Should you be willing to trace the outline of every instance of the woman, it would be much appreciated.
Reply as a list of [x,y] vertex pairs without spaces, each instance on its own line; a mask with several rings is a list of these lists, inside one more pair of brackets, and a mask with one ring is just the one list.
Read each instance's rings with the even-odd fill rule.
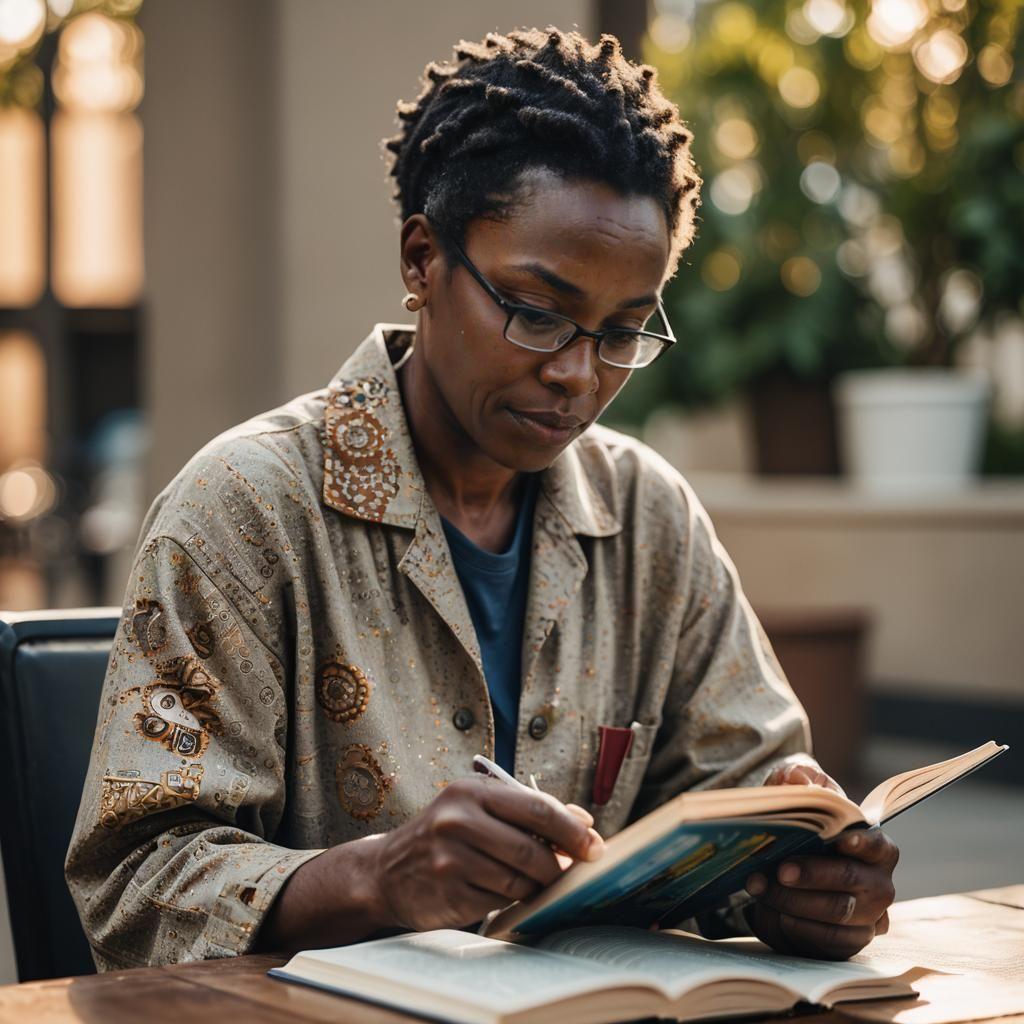
[[[603,838],[685,788],[829,780],[809,757],[806,723],[701,506],[685,482],[642,444],[592,424],[633,372],[644,372],[674,341],[658,296],[693,235],[699,185],[678,111],[657,90],[653,69],[627,63],[611,36],[596,46],[553,29],[488,36],[481,45],[462,45],[453,64],[428,67],[419,99],[398,107],[403,130],[389,143],[402,218],[400,267],[416,329],[378,326],[326,387],[227,432],[198,453],[153,504],[145,524],[108,673],[91,767],[67,864],[68,879],[100,968],[356,941],[385,930],[464,926],[550,882],[563,869],[551,846],[578,860],[600,857]],[[835,858],[799,857],[700,924],[713,935],[732,925],[749,929],[780,950],[826,957],[848,957],[885,927],[896,847],[878,830],[845,841]],[[471,774],[473,754],[490,754],[523,779],[533,774],[548,797],[509,788]],[[594,783],[600,736],[630,728],[633,742],[614,779]]]

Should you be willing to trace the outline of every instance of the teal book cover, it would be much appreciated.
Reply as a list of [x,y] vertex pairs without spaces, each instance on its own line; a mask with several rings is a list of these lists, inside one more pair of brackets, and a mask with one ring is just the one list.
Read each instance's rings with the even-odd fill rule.
[[515,930],[525,938],[573,926],[605,924],[670,927],[701,910],[722,901],[739,888],[751,870],[762,870],[799,848],[818,840],[805,829],[768,823],[737,820],[680,824],[651,845],[615,865],[611,870],[538,910],[518,923]]

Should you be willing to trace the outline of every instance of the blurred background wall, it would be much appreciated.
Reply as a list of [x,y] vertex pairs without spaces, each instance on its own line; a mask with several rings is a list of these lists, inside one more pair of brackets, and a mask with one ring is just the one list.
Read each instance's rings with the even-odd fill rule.
[[[154,441],[148,475],[149,493],[162,486],[209,436],[264,408],[323,385],[377,321],[406,322],[400,300],[404,292],[397,268],[397,225],[380,141],[395,132],[395,101],[415,98],[424,64],[449,57],[459,38],[477,39],[492,29],[553,22],[591,33],[595,22],[588,0],[547,2],[438,4],[424,17],[405,1],[357,4],[318,0],[299,3],[241,0],[151,0],[142,7],[139,21],[147,39],[147,96],[141,111],[147,139],[146,205],[150,360],[145,374]],[[189,416],[181,416],[187,394]]]

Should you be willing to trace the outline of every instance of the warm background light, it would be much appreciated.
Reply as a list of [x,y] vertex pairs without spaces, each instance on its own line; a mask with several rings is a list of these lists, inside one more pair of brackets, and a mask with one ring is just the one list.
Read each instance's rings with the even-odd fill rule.
[[800,297],[807,297],[817,290],[821,281],[821,271],[815,262],[806,256],[796,256],[785,261],[780,269],[780,273],[782,281],[787,290]]
[[757,148],[758,138],[756,131],[751,123],[744,118],[732,117],[722,121],[715,132],[715,144],[722,154],[730,159],[741,160],[753,155]]
[[1011,56],[1001,45],[993,43],[986,46],[979,52],[977,60],[979,72],[985,81],[990,85],[997,88],[1006,85],[1012,77],[1014,66],[1014,62]]
[[801,67],[793,67],[781,75],[778,84],[779,92],[786,103],[795,108],[801,109],[813,106],[817,101],[820,95],[820,84],[816,75],[808,69]]
[[667,53],[680,53],[688,46],[691,39],[691,30],[687,21],[683,18],[671,13],[663,13],[655,16],[649,28],[649,32],[660,48]]
[[746,211],[763,184],[761,175],[755,161],[747,161],[730,168],[715,176],[711,183],[709,192],[712,201],[722,212],[732,215],[739,215]]
[[53,119],[51,130],[53,181],[53,287],[60,300],[68,306],[114,307],[132,305],[140,298],[144,274],[142,224],[142,128],[133,110],[142,98],[142,39],[137,27],[94,11],[75,18],[62,32],[53,83],[61,108]]
[[709,255],[703,262],[701,268],[701,277],[708,286],[717,291],[724,291],[733,287],[739,280],[742,269],[742,260],[738,251],[730,247],[723,247]]
[[69,111],[89,111],[120,112],[134,109],[141,100],[143,91],[141,67],[142,39],[139,31],[134,25],[93,12],[76,18],[62,31],[57,64],[54,69],[54,90],[63,108]]
[[26,331],[0,331],[0,471],[20,459],[28,458],[41,462],[46,458],[46,402],[47,376],[44,354],[36,339]]
[[133,304],[140,296],[143,280],[143,263],[141,221],[141,162],[142,130],[136,116],[128,114],[85,113],[55,115],[51,130],[53,169],[53,288],[67,306],[121,306]]
[[913,53],[915,64],[924,76],[935,83],[950,84],[958,78],[968,58],[967,44],[960,35],[948,29],[939,29],[933,33],[924,41],[914,47]]
[[803,171],[800,178],[800,186],[805,195],[815,203],[822,204],[832,202],[838,195],[841,184],[841,177],[834,167],[827,163],[820,161],[813,161]]
[[721,4],[714,16],[713,29],[722,42],[730,45],[741,46],[751,40],[757,29],[757,22],[754,13],[746,4],[729,1]]
[[844,35],[854,26],[854,16],[852,10],[839,0],[806,0],[803,6],[803,15],[812,28],[820,34],[835,37],[840,37]]
[[26,49],[35,44],[41,35],[45,26],[47,8],[44,0],[0,0],[0,46],[6,46],[13,50]]
[[36,518],[49,512],[55,504],[57,495],[56,486],[51,476],[40,465],[30,463],[15,466],[0,475],[0,520],[23,522]]
[[929,9],[924,0],[875,0],[866,24],[868,32],[880,46],[891,49],[906,46],[927,22],[929,17]]
[[0,108],[0,307],[26,307],[35,304],[45,286],[44,208],[45,202],[45,141],[43,123],[36,112],[15,107]]

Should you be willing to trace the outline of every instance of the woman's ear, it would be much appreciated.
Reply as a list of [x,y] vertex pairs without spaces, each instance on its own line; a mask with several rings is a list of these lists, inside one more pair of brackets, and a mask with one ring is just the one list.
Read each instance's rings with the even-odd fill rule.
[[424,214],[414,214],[403,223],[400,235],[400,269],[403,281],[408,291],[417,295],[423,305],[428,301],[431,284],[437,280],[437,271],[446,265],[438,236],[433,226]]

